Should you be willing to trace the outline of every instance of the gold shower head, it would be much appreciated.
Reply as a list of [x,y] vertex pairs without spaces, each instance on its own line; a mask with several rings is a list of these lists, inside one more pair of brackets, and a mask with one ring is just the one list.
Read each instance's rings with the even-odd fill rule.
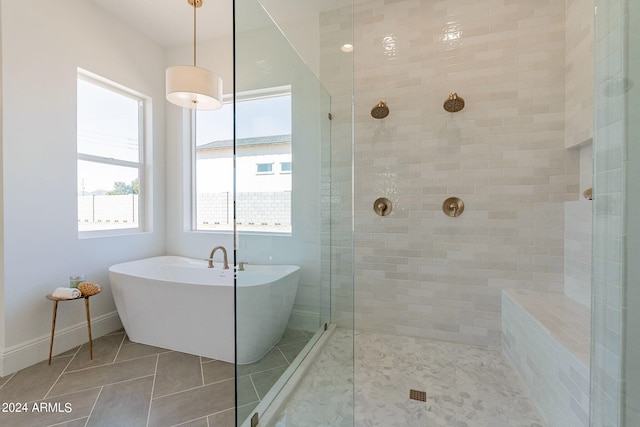
[[454,113],[459,111],[463,109],[465,105],[464,99],[458,96],[457,93],[453,92],[449,96],[447,100],[445,101],[443,106],[446,111]]
[[389,109],[385,102],[386,101],[380,101],[377,105],[372,108],[371,113],[372,117],[378,119],[382,119],[388,116],[389,112]]

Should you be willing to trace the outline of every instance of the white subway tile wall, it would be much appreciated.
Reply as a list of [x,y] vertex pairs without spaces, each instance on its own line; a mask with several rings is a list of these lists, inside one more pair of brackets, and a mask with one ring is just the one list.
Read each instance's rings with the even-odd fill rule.
[[593,99],[594,77],[594,39],[593,35],[594,19],[594,2],[581,0],[566,0],[566,31],[565,35],[566,45],[565,91],[566,113],[565,146],[569,148],[593,139],[593,109],[594,103]]
[[[558,292],[564,291],[564,201],[578,200],[578,150],[565,150],[565,1],[536,2],[447,0],[425,2],[417,0],[374,0],[356,5],[354,21],[355,107],[354,187],[355,239],[355,305],[356,327],[390,333],[426,337],[471,344],[499,346],[501,339],[501,291],[507,287]],[[465,212],[455,219],[442,213],[442,202],[451,195],[459,197],[465,202]],[[465,109],[456,113],[445,112],[443,104],[450,92],[455,92],[466,101]],[[394,203],[391,215],[379,218],[373,211],[373,200],[385,196]],[[391,111],[386,119],[372,119],[369,110],[381,100],[386,101]],[[340,54],[338,40],[334,40],[335,55]]]
[[503,334],[503,352],[527,389],[540,413],[550,426],[589,427],[589,342],[590,314],[588,309],[567,297],[554,294],[525,290],[512,290],[503,292],[502,314]]
[[591,260],[592,250],[592,202],[587,200],[565,202],[565,224],[564,245],[565,261],[564,265],[565,277],[565,294],[586,307],[591,307],[591,272],[592,264]]

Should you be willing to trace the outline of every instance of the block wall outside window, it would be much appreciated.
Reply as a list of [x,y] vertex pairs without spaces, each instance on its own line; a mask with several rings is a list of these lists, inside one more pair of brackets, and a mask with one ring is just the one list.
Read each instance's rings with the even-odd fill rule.
[[[237,225],[246,231],[279,232],[288,232],[291,227],[291,192],[250,192],[237,194],[236,213]],[[233,195],[227,191],[218,193],[198,193],[197,217],[199,222],[197,225],[199,230],[224,230],[229,231],[233,230]]]

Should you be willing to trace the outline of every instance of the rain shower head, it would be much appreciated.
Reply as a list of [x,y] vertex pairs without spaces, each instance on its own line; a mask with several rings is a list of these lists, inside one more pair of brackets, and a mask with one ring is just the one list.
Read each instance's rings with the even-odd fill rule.
[[371,113],[372,117],[378,119],[382,119],[388,116],[389,112],[389,109],[385,102],[386,101],[380,101],[377,105],[372,108]]
[[449,98],[445,101],[443,106],[446,111],[454,113],[459,111],[463,109],[465,105],[464,99],[460,97],[455,92],[449,94]]

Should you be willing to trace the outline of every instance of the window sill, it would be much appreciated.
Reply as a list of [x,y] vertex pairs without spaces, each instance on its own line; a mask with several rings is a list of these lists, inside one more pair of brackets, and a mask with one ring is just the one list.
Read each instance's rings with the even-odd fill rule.
[[[240,235],[251,236],[259,236],[282,237],[288,237],[292,236],[292,232],[260,231],[251,231],[239,230],[236,232]],[[234,231],[232,230],[189,230],[185,233],[192,234],[214,234],[229,235],[233,235]]]
[[102,230],[82,231],[78,231],[78,239],[87,239],[107,237],[127,236],[136,235],[149,234],[151,231],[146,231],[140,228],[134,228],[130,229],[124,229]]

